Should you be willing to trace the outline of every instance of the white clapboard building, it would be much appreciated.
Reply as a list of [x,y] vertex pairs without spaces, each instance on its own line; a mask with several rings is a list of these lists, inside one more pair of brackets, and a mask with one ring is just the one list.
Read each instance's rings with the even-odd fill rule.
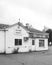
[[48,50],[48,33],[45,33],[41,31],[37,30],[33,28],[27,24],[26,25],[25,27],[22,23],[18,22],[18,23],[12,25],[8,25],[0,24],[0,53],[5,53],[3,52],[8,53],[12,53],[16,51],[19,52],[23,52],[36,51]]

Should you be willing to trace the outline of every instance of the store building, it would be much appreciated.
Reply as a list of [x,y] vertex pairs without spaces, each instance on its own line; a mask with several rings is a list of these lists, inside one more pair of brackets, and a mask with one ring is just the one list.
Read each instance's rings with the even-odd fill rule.
[[11,25],[4,25],[0,27],[0,53],[4,53],[2,52],[8,53],[12,53],[16,51],[19,52],[23,52],[36,51],[48,50],[48,33],[43,32],[35,29],[30,26],[29,27],[29,23],[28,25],[27,23],[25,27],[22,23],[18,22],[18,23]]

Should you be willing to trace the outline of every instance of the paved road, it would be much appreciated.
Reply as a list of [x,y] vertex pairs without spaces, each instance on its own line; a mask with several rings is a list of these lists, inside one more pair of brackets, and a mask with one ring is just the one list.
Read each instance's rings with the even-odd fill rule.
[[0,65],[52,65],[52,47],[49,47],[49,50],[45,52],[35,52],[29,53],[17,54],[5,55],[0,55]]

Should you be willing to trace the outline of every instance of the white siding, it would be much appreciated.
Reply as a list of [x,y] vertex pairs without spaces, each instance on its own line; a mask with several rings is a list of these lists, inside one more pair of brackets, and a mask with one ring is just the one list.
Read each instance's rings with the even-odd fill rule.
[[[17,47],[21,48],[19,50],[19,52],[23,52],[26,51],[24,52],[29,51],[29,49],[31,45],[31,39],[30,39],[26,42],[25,43],[23,38],[26,37],[28,37],[28,33],[21,27],[20,26],[21,30],[21,33],[16,35],[15,31],[18,26],[14,26],[14,27],[9,28],[7,32],[6,33],[6,44],[7,42],[6,47],[6,53],[12,53],[14,49],[18,48]],[[15,46],[15,39],[22,39],[22,45],[20,46]]]
[[2,31],[0,31],[0,53],[3,53],[5,49],[4,46],[4,41],[5,43],[4,38],[4,32]]
[[[37,38],[36,41],[36,51],[47,50],[48,50],[48,39],[41,39]],[[44,47],[39,47],[39,40],[44,40]]]
[[[19,48],[18,52],[28,52],[29,50],[33,51],[37,50],[36,51],[44,50],[48,50],[48,39],[44,39],[45,41],[44,45],[45,43],[45,47],[39,47],[39,40],[40,38],[33,39],[35,40],[35,45],[32,45],[32,38],[29,38],[28,41],[24,42],[24,37],[28,37],[29,36],[26,30],[21,27],[20,26],[21,32],[21,33],[16,34],[15,30],[16,32],[16,28],[18,31],[18,25],[17,25],[15,26],[14,26],[10,28],[8,28],[8,31],[6,33],[6,53],[12,53],[14,50],[15,49]],[[15,46],[15,39],[22,39],[22,45],[21,46],[19,45]]]

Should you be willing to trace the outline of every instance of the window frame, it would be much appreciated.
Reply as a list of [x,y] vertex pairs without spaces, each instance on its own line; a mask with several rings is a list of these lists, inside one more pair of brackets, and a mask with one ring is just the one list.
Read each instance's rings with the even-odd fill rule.
[[15,39],[15,46],[22,45],[22,39]]
[[32,40],[32,45],[35,45],[35,40]]
[[44,45],[45,40],[39,40],[39,47],[45,47],[45,43]]

